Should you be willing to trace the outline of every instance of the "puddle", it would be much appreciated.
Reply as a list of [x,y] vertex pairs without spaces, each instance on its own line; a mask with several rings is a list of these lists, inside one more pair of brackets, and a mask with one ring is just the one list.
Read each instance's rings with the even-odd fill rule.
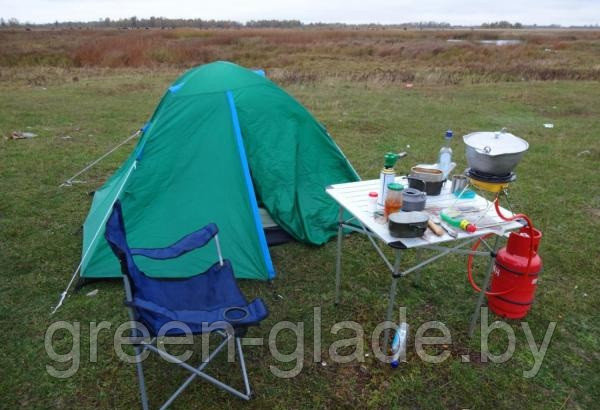
[[[516,39],[500,39],[496,40],[477,40],[476,42],[480,44],[489,45],[503,46],[508,45],[516,45],[521,44],[524,42],[522,40]],[[452,43],[462,43],[466,42],[466,40],[460,39],[448,39],[447,42]]]
[[523,41],[521,40],[515,39],[505,40],[499,39],[501,40],[479,40],[478,43],[488,45],[504,46],[507,45],[515,45],[523,43]]

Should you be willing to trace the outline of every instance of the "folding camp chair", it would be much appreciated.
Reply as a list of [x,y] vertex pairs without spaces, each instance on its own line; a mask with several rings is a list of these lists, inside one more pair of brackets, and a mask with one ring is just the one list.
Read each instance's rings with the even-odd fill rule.
[[[249,400],[251,392],[240,339],[245,333],[248,326],[257,324],[268,315],[268,311],[260,297],[248,303],[237,285],[230,262],[222,258],[217,232],[219,228],[213,223],[184,237],[169,247],[156,249],[130,248],[127,242],[121,204],[117,201],[107,222],[105,236],[113,251],[121,261],[127,305],[132,323],[133,342],[137,358],[136,363],[142,405],[145,410],[148,406],[141,355],[146,350],[156,353],[169,362],[177,364],[192,373],[188,378],[160,408],[166,408],[176,399],[195,377],[199,377],[240,398]],[[195,249],[205,246],[214,237],[219,260],[205,272],[183,279],[150,278],[139,270],[134,260],[134,254],[161,260],[175,258]],[[194,367],[158,347],[156,339],[160,336],[186,336],[182,324],[188,327],[192,334],[215,332],[224,339],[198,367]],[[205,373],[204,369],[215,356],[228,344],[234,341],[245,386],[243,393]],[[160,330],[166,324],[172,325],[168,331]]]

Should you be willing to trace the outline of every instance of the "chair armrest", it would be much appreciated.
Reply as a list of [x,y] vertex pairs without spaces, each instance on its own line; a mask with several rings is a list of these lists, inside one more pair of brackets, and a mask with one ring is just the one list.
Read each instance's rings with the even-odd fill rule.
[[147,248],[135,248],[130,250],[132,255],[140,255],[154,259],[167,259],[176,258],[190,251],[204,246],[219,232],[216,224],[212,223],[199,230],[187,235],[168,247],[151,249]]
[[[226,322],[233,326],[242,326],[255,325],[267,317],[269,313],[266,306],[261,298],[257,298],[243,306],[229,306],[216,308],[213,310],[171,310],[150,301],[135,297],[132,301],[126,301],[124,305],[163,316],[172,321],[179,321],[192,326],[199,326],[212,325],[219,322],[223,323]],[[244,311],[244,315],[238,318],[234,318],[230,311],[239,310]],[[217,329],[216,326],[212,331]]]

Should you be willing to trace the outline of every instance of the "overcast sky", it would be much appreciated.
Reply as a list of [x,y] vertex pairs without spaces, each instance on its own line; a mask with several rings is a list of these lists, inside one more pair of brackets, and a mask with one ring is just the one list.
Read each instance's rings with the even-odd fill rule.
[[0,17],[17,19],[22,22],[44,23],[57,21],[89,21],[107,17],[114,19],[136,16],[141,17],[160,16],[174,18],[194,18],[245,21],[261,19],[296,19],[304,22],[391,23],[435,21],[461,25],[475,25],[485,22],[504,20],[529,24],[587,25],[600,23],[600,0],[394,0],[225,0],[0,0]]

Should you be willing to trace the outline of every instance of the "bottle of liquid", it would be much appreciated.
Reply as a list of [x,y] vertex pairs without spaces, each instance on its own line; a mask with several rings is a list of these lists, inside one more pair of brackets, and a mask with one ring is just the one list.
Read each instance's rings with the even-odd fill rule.
[[368,197],[369,195],[368,209],[369,215],[374,216],[375,215],[377,211],[378,193],[376,192],[369,192]]
[[409,327],[407,323],[403,322],[398,327],[395,332],[391,347],[392,353],[392,359],[390,363],[392,368],[397,368],[400,361],[405,361],[405,357],[408,338],[408,333]]
[[438,164],[439,168],[444,174],[447,178],[448,173],[449,173],[452,160],[452,150],[450,146],[450,142],[453,136],[453,130],[448,129],[445,134],[445,145],[440,149],[438,159]]
[[398,155],[392,152],[387,152],[384,157],[384,166],[380,173],[380,188],[378,198],[378,205],[383,208],[385,201],[387,194],[388,184],[393,183],[395,180],[396,172],[394,166],[398,158]]
[[406,156],[408,154],[405,152],[397,153],[389,152],[384,155],[384,166],[380,173],[380,185],[377,204],[380,208],[383,208],[385,203],[385,199],[387,195],[388,185],[395,182],[396,172],[394,168],[397,160]]

